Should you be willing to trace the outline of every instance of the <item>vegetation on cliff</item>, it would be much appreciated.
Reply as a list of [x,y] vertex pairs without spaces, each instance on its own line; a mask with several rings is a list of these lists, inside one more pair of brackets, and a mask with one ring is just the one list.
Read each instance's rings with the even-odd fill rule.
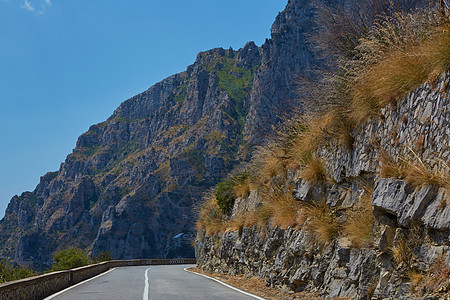
[[[204,270],[263,277],[273,287],[287,287],[294,291],[315,290],[330,298],[341,296],[362,299],[434,297],[441,299],[448,297],[450,291],[449,270],[450,188],[448,124],[450,60],[450,31],[449,8],[445,1],[427,6],[428,1],[384,1],[372,0],[362,4],[372,8],[381,3],[386,3],[385,12],[375,16],[358,15],[356,23],[346,22],[355,16],[343,8],[326,8],[320,17],[329,16],[327,31],[336,34],[319,40],[318,49],[334,58],[335,65],[320,74],[318,83],[307,82],[301,90],[312,106],[307,113],[285,121],[272,141],[257,150],[251,162],[232,174],[248,173],[250,180],[237,185],[239,190],[250,191],[243,195],[231,197],[226,211],[220,209],[216,192],[210,192],[199,211],[197,249],[199,266]],[[405,4],[407,9],[396,10],[395,3]],[[410,11],[410,4],[417,4],[419,9]],[[358,22],[371,21],[370,27]]]
[[[227,202],[218,197],[230,181],[219,184],[215,197],[209,197],[200,211],[197,229],[205,228],[209,233],[224,231],[228,228],[266,224],[284,227],[306,226],[326,245],[339,236],[346,236],[354,247],[363,247],[371,237],[373,217],[370,202],[372,184],[361,179],[360,188],[364,191],[355,207],[340,212],[324,204],[312,204],[302,207],[291,197],[296,172],[304,180],[317,187],[334,183],[319,155],[320,149],[336,142],[349,149],[353,147],[352,130],[361,126],[368,120],[377,116],[386,105],[394,105],[396,101],[426,81],[433,83],[439,75],[450,69],[450,27],[448,6],[441,4],[415,10],[395,11],[400,7],[391,7],[383,14],[370,17],[373,24],[349,29],[347,23],[344,31],[341,27],[343,20],[350,17],[337,9],[334,13],[327,10],[319,15],[319,19],[332,14],[334,23],[326,25],[335,26],[336,31],[348,35],[336,41],[329,36],[319,41],[319,49],[327,54],[336,56],[336,65],[334,73],[324,72],[315,88],[308,84],[304,94],[311,98],[316,107],[309,109],[314,112],[307,116],[301,115],[284,123],[273,140],[254,154],[252,162],[244,167],[252,180],[239,183],[241,190],[258,189],[264,200],[262,205],[246,215],[232,218],[228,217],[233,203],[231,193],[227,194]],[[382,152],[381,176],[403,178],[415,187],[428,184],[449,189],[449,170],[445,163],[423,161],[412,148],[409,156],[395,159]],[[384,152],[374,139],[372,147],[377,151]],[[217,211],[214,201],[222,208]]]
[[37,275],[37,272],[34,271],[28,268],[21,266],[15,266],[10,263],[7,259],[4,259],[0,260],[0,283],[2,283],[10,281],[17,280]]
[[57,271],[73,269],[95,263],[112,260],[110,252],[103,251],[98,255],[94,257],[90,257],[84,250],[77,248],[69,247],[69,248],[58,250],[53,256],[55,263],[51,267],[50,271]]
[[[55,262],[50,269],[44,272],[49,272],[73,269],[91,264],[112,260],[110,252],[103,251],[94,257],[89,256],[84,250],[77,248],[69,247],[69,248],[58,250],[53,257]],[[6,259],[2,259],[0,262],[0,283],[12,281],[26,278],[39,275],[40,273],[27,267],[19,265],[15,265]]]
[[55,263],[50,270],[55,271],[66,270],[83,266],[88,265],[90,261],[89,256],[82,250],[78,248],[67,248],[56,252],[53,257],[54,257]]

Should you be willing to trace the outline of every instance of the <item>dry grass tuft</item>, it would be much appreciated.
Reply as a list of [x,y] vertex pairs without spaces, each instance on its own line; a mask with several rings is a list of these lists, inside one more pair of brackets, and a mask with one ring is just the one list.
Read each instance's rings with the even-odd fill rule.
[[292,142],[292,146],[290,150],[290,154],[292,158],[299,161],[303,164],[307,163],[311,157],[312,153],[317,150],[320,145],[327,141],[327,135],[328,137],[327,129],[330,123],[331,115],[320,116],[312,117],[308,119],[304,118],[304,119],[300,121],[303,125],[304,130],[296,136]]
[[300,177],[311,183],[315,183],[323,181],[325,181],[327,177],[326,170],[324,163],[321,159],[315,156],[312,156],[311,158],[303,169],[302,169]]
[[396,241],[395,241],[393,246],[390,248],[393,260],[399,265],[411,270],[411,269],[416,258],[414,251],[415,246],[419,244],[420,236],[421,232],[420,228],[416,226],[409,229],[406,234],[402,236]]
[[286,168],[288,161],[285,150],[274,143],[264,147],[258,147],[252,159],[253,167],[256,173],[254,177],[254,184],[258,187],[267,186],[270,182],[272,178],[279,176],[285,177],[286,172]]
[[406,174],[405,181],[412,185],[412,186],[419,187],[426,185],[430,185],[438,187],[444,187],[448,189],[449,184],[450,180],[449,173],[438,171],[434,171],[427,166],[424,162],[420,161],[410,165]]
[[304,208],[305,217],[308,221],[306,224],[307,228],[317,237],[317,241],[323,246],[325,246],[332,242],[339,234],[340,229],[340,225],[335,215],[329,206],[324,203],[319,204],[313,204],[308,206]]
[[235,231],[239,230],[240,231],[245,227],[249,228],[255,226],[261,228],[267,225],[270,219],[271,215],[269,211],[263,209],[263,207],[258,207],[256,210],[250,211],[240,215],[225,222],[223,228],[229,231]]
[[410,14],[397,13],[376,22],[367,35],[361,39],[359,44],[355,49],[357,54],[356,59],[345,62],[343,69],[346,70],[344,83],[350,87],[350,118],[356,123],[361,123],[374,115],[383,107],[406,95],[410,91],[426,81],[433,83],[439,74],[450,69],[450,26],[448,20],[445,16],[439,17],[434,9],[426,9]]
[[437,259],[430,267],[428,271],[422,273],[417,272],[409,273],[411,282],[413,286],[413,291],[416,295],[420,297],[429,294],[439,293],[440,299],[447,299],[450,295],[450,267],[446,266],[444,259]]
[[349,120],[347,116],[340,110],[336,109],[332,109],[328,113],[330,120],[326,130],[328,134],[329,138],[339,141],[340,144],[350,150],[353,148],[354,139],[351,132],[353,128],[353,124]]
[[[440,161],[434,161],[435,168],[433,169],[418,156],[415,152],[410,149],[412,153],[412,158],[404,158],[400,157],[396,160],[385,152],[382,152],[380,158],[381,163],[380,168],[380,177],[387,178],[401,178],[414,187],[421,187],[427,185],[442,187],[450,191],[450,177],[449,172],[450,168],[444,163]],[[447,169],[447,171],[442,171],[443,169]]]
[[260,227],[267,226],[272,218],[273,212],[270,208],[271,207],[265,204],[267,203],[264,203],[256,209],[253,214],[253,220],[255,220],[254,224],[260,226]]
[[425,147],[425,140],[426,136],[424,135],[419,135],[421,136],[417,137],[413,144],[413,150],[417,153],[423,153],[424,149],[425,151],[424,145]]
[[[443,187],[449,190],[450,184],[450,173],[449,175],[450,168],[448,164],[441,160],[434,161],[428,160],[427,163],[431,163],[435,165],[433,169],[428,165],[411,149],[410,150],[413,155],[414,161],[408,163],[405,181],[412,185],[416,187],[420,187],[426,185],[430,185],[438,187]],[[445,169],[447,171],[442,171]]]
[[233,192],[236,197],[239,197],[246,198],[249,196],[250,192],[254,187],[251,175],[247,172],[237,175],[233,178],[234,185],[233,186]]
[[423,279],[423,273],[417,270],[410,270],[407,274],[409,278],[411,284],[411,288],[413,292],[415,291],[418,286],[419,286]]
[[[276,182],[287,181],[290,169],[300,169],[302,178],[312,183],[327,180],[327,171],[323,162],[317,155],[317,150],[331,141],[337,141],[351,149],[353,142],[352,131],[354,127],[379,113],[380,109],[392,103],[426,81],[433,83],[439,74],[450,69],[450,26],[447,17],[431,9],[425,9],[412,14],[400,13],[393,13],[381,20],[373,16],[372,21],[377,21],[353,37],[350,30],[343,40],[344,45],[349,41],[353,42],[346,56],[341,57],[336,75],[323,75],[324,81],[316,85],[311,93],[315,101],[309,101],[319,107],[311,117],[302,116],[288,121],[270,145],[258,148],[253,157],[251,165],[251,177],[234,183],[232,191],[235,197],[247,197],[251,189],[260,189],[266,197],[263,205],[245,217],[228,220],[221,214],[212,198],[206,201],[199,214],[198,227],[205,228],[214,233],[227,227],[234,228],[250,225],[273,223],[282,227],[294,226],[303,223],[306,218],[310,228],[318,237],[322,244],[327,244],[338,235],[340,228],[337,218],[330,208],[324,204],[300,209],[298,203],[292,199],[290,188],[276,188]],[[448,173],[436,171],[437,167],[431,168],[416,156],[408,160],[401,158],[395,159],[384,153],[381,157],[380,176],[402,178],[413,186],[432,185],[450,189],[450,179]],[[369,206],[362,204],[349,213],[347,222],[343,228],[344,234],[348,236],[355,247],[365,246],[371,221],[361,224],[361,220],[369,220]],[[392,248],[393,256],[401,261],[404,250],[401,241]],[[424,139],[418,139],[415,144],[418,152],[423,149]]]
[[352,247],[359,248],[365,247],[370,245],[373,240],[373,236],[372,232],[374,217],[372,212],[371,197],[371,193],[367,192],[362,196],[359,202],[348,214],[347,220],[343,225],[342,231],[343,235],[347,237],[350,241]]
[[412,251],[409,246],[407,242],[403,240],[401,240],[394,246],[390,248],[393,260],[398,264],[405,263],[409,262],[412,254]]
[[274,187],[267,191],[264,196],[265,200],[263,204],[263,207],[260,211],[261,223],[265,220],[270,222],[272,225],[277,226],[284,228],[293,227],[297,225],[301,225],[303,220],[299,214],[300,205],[297,201],[293,199],[292,195],[292,191],[293,187],[284,188],[280,187]]
[[198,210],[198,217],[196,225],[197,230],[205,229],[207,235],[213,235],[224,231],[226,226],[225,217],[222,212],[219,206],[218,206],[216,197],[212,194],[205,197],[203,203]]
[[380,170],[380,177],[385,178],[405,178],[406,174],[406,168],[404,163],[402,159],[399,164],[399,162],[398,162],[391,156],[384,151],[382,151],[380,157],[380,163],[381,161]]
[[[337,35],[324,44],[336,48],[336,41],[341,46],[337,48],[344,51],[345,55],[338,55],[337,64],[337,71],[331,74],[322,74],[322,80],[311,89],[311,83],[302,88],[302,92],[310,103],[315,103],[313,110],[321,112],[334,110],[343,116],[344,124],[351,128],[379,114],[380,110],[388,104],[393,103],[421,84],[427,81],[432,84],[440,74],[450,69],[450,23],[448,17],[448,8],[441,7],[441,11],[432,5],[413,11],[415,4],[404,10],[389,9],[381,11],[392,13],[368,16],[362,24],[358,25],[349,21],[347,11],[343,10],[343,14],[332,13],[333,8],[327,8],[329,17],[320,19],[319,23],[325,22],[326,26],[318,26],[329,36]],[[318,47],[327,53],[332,53],[337,49]],[[320,36],[315,38],[321,40]]]

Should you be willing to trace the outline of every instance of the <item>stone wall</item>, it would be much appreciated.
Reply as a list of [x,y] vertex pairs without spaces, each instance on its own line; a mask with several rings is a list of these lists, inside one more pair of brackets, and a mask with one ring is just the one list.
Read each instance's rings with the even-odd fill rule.
[[149,259],[147,260],[141,259],[139,260],[133,260],[111,261],[101,263],[64,271],[60,271],[24,279],[0,284],[0,299],[5,300],[14,300],[18,299],[35,300],[39,300],[44,298],[77,283],[100,274],[112,268],[118,267],[129,266],[154,265],[185,264],[193,264],[197,261],[194,259]]
[[[380,178],[380,159],[383,153],[399,163],[406,161],[420,164],[425,163],[430,170],[445,172],[449,177],[450,141],[450,92],[449,87],[450,73],[443,74],[432,84],[423,84],[400,101],[383,109],[378,117],[368,121],[353,130],[352,135],[354,141],[352,149],[332,143],[319,149],[318,154],[324,161],[332,182],[311,184],[297,177],[293,197],[297,200],[306,204],[325,198],[330,210],[334,211],[340,221],[345,222],[345,212],[352,209],[360,201],[363,190],[368,189],[372,190],[371,202],[374,219],[372,232],[373,240],[370,244],[359,248],[351,246],[346,236],[341,236],[325,247],[320,247],[313,234],[305,228],[291,228],[285,229],[269,226],[265,228],[242,228],[237,231],[228,231],[217,236],[207,236],[204,231],[199,231],[196,242],[196,255],[199,267],[208,271],[259,277],[266,279],[267,285],[298,291],[315,291],[327,298],[346,297],[357,299],[445,299],[449,296],[450,278],[435,290],[418,291],[412,282],[412,270],[423,277],[436,275],[435,266],[445,271],[450,267],[450,204],[448,191],[443,187],[429,185],[414,187],[400,178]],[[258,206],[261,201],[253,191],[247,199],[238,199],[233,210],[233,217]],[[403,262],[395,261],[392,248],[401,244],[406,245],[403,251],[409,256]]]
[[354,143],[352,151],[348,151],[347,147],[324,147],[321,151],[321,157],[326,160],[329,173],[338,182],[343,178],[355,177],[364,172],[377,174],[381,149],[396,159],[418,157],[437,168],[438,161],[448,162],[450,158],[450,89],[449,85],[450,71],[439,77],[434,84],[426,83],[409,93],[404,99],[382,109],[379,116],[370,120],[354,129],[353,133]]

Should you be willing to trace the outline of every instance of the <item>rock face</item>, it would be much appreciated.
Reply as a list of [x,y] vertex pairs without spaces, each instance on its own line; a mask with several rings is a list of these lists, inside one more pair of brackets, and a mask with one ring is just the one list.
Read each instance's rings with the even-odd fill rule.
[[205,190],[217,183],[239,162],[246,159],[254,146],[265,135],[270,134],[272,125],[278,122],[278,115],[288,112],[297,99],[295,81],[317,63],[309,46],[305,43],[310,24],[310,2],[297,0],[288,2],[287,9],[277,17],[272,29],[272,37],[261,48],[250,42],[238,51],[218,49],[200,53],[193,65],[187,67],[186,71],[167,78],[121,104],[109,119],[102,123],[94,125],[78,139],[76,147],[57,171],[45,174],[34,191],[13,197],[0,224],[0,257],[7,257],[21,263],[49,264],[53,251],[69,246],[76,246],[91,251],[95,255],[103,250],[110,250],[113,257],[118,259],[135,258],[162,258],[194,255],[188,239],[193,235],[193,206],[198,203]]
[[[320,156],[325,162],[333,183],[312,185],[299,178],[292,196],[300,202],[311,202],[325,197],[327,205],[342,215],[344,211],[356,207],[363,188],[374,186],[370,201],[374,218],[371,242],[363,247],[352,247],[345,235],[341,236],[324,247],[306,227],[282,229],[270,225],[266,228],[255,227],[226,232],[216,236],[207,236],[203,230],[198,233],[196,243],[196,255],[199,266],[205,270],[265,278],[268,285],[296,291],[315,291],[327,298],[346,297],[357,299],[448,299],[450,283],[448,276],[450,264],[450,204],[448,187],[426,185],[414,186],[399,178],[380,178],[380,158],[387,153],[400,161],[408,159],[419,164],[426,160],[431,170],[444,172],[448,178],[448,162],[450,158],[450,133],[448,128],[450,103],[449,92],[450,73],[446,72],[433,84],[425,84],[413,91],[395,105],[382,110],[381,117],[370,120],[356,128],[351,132],[355,142],[352,149],[332,143],[319,150]],[[432,280],[428,284],[439,281],[439,274],[444,274],[442,287],[425,291],[426,287],[416,288],[411,277],[414,271]],[[248,199],[237,199],[232,215],[244,213],[258,202],[253,191]],[[365,220],[360,220],[362,226]]]
[[313,76],[313,72],[318,63],[311,50],[313,46],[308,43],[308,38],[313,29],[314,3],[318,1],[304,0],[290,0],[283,12],[278,15],[271,29],[272,39],[266,41],[262,47],[261,60],[261,66],[255,75],[254,86],[245,104],[250,116],[245,125],[245,132],[251,141],[257,141],[265,140],[267,135],[271,133],[269,126],[258,120],[271,120],[276,122],[294,107],[299,108],[297,89],[301,76]]

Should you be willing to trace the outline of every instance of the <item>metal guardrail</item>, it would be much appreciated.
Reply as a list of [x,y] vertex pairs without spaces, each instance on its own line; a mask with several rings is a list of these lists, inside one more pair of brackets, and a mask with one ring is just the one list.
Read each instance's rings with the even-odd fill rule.
[[115,267],[135,266],[154,265],[166,265],[189,264],[195,264],[197,259],[187,259],[182,258],[178,259],[147,259],[125,260],[117,260],[104,262],[64,271],[54,272],[10,282],[0,284],[0,300],[7,300],[26,299],[33,300],[42,299],[75,284],[95,276]]

